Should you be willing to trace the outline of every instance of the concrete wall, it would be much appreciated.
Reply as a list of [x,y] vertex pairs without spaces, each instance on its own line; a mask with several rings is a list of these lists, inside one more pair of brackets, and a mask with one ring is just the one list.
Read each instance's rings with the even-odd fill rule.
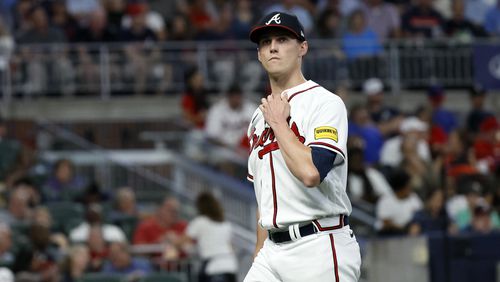
[[[97,98],[57,98],[17,99],[11,101],[8,105],[0,102],[2,114],[7,117],[19,119],[38,119],[42,118],[57,121],[96,121],[150,119],[157,119],[170,118],[181,115],[180,102],[180,96],[170,97],[162,97],[154,96],[145,97],[135,96],[133,97],[118,97],[108,100],[101,100]],[[401,109],[405,112],[412,112],[420,105],[425,104],[427,99],[426,93],[421,91],[406,91],[399,95],[386,94],[386,103]],[[448,91],[445,106],[453,111],[466,113],[470,109],[468,94],[464,91]],[[489,93],[486,107],[500,115],[500,93]],[[365,96],[360,93],[350,92],[347,96],[346,103],[348,107],[355,103],[364,102]],[[259,95],[250,95],[251,99],[258,103]],[[216,100],[220,97],[212,97],[212,100]]]

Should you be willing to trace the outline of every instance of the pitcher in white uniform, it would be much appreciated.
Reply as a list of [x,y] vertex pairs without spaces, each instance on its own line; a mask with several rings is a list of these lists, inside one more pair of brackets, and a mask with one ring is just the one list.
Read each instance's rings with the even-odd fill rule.
[[349,224],[348,217],[352,209],[346,192],[347,170],[347,113],[344,103],[339,97],[312,81],[304,79],[301,69],[302,61],[308,50],[308,46],[302,26],[296,16],[280,12],[274,12],[265,16],[250,33],[250,39],[258,45],[258,58],[268,75],[272,94],[261,100],[261,104],[254,114],[249,127],[250,153],[248,163],[248,179],[253,182],[258,205],[257,224],[257,242],[254,260],[244,282],[269,282],[278,281],[291,282],[358,281],[360,274],[361,258],[358,244]]

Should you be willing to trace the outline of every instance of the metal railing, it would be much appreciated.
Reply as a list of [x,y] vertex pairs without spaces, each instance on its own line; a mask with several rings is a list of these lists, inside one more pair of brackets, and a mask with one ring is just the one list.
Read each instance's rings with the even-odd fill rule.
[[[184,73],[194,65],[204,74],[208,88],[224,92],[234,80],[242,83],[242,87],[249,92],[262,92],[267,84],[267,79],[257,59],[256,45],[245,41],[216,42],[168,42],[156,45],[131,43],[113,44],[22,45],[17,47],[15,53],[10,59],[10,67],[3,70],[0,76],[1,87],[4,101],[9,101],[12,96],[28,97],[57,95],[66,96],[79,95],[92,96],[108,99],[114,96],[130,94],[149,95],[178,94],[184,90]],[[304,61],[304,71],[306,76],[333,90],[342,85],[359,86],[365,79],[376,76],[381,78],[392,91],[397,93],[401,88],[414,87],[424,87],[436,82],[451,87],[469,87],[473,82],[473,44],[449,40],[445,41],[389,41],[384,44],[381,52],[367,56],[355,58],[348,58],[344,55],[342,42],[337,40],[310,40],[310,49]],[[498,46],[499,42],[489,41],[481,44],[490,44]],[[359,42],[361,49],[366,42]]]

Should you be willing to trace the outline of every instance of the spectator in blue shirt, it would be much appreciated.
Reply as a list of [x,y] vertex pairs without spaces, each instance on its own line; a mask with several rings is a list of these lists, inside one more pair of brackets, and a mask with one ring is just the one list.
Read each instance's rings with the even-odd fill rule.
[[380,43],[376,33],[366,26],[366,20],[364,14],[361,10],[355,10],[349,18],[349,28],[342,38],[343,44],[343,50],[346,55],[348,59],[354,59],[362,57],[369,57],[374,56],[378,54],[382,51],[382,47]]
[[363,144],[362,145],[364,149],[364,160],[367,165],[375,164],[379,161],[380,157],[380,151],[382,147],[384,140],[382,135],[378,127],[373,123],[367,110],[366,106],[362,105],[355,105],[351,110],[349,118],[348,132],[350,137],[356,136],[363,140]]
[[428,96],[432,109],[432,123],[440,127],[448,134],[453,130],[457,128],[458,124],[456,117],[452,112],[443,108],[442,106],[445,100],[445,93],[444,89],[440,86],[431,86],[428,91]]
[[489,0],[465,0],[465,17],[472,22],[477,25],[482,25],[484,22],[486,15],[488,11],[494,4]]
[[151,273],[153,269],[149,261],[145,259],[133,258],[129,252],[129,246],[125,243],[114,243],[110,245],[109,252],[109,261],[104,264],[102,271],[103,273],[112,274],[120,274],[128,276],[129,278],[145,276]]
[[484,23],[484,27],[489,34],[493,36],[500,36],[500,0],[497,0],[497,4],[488,11],[486,15]]

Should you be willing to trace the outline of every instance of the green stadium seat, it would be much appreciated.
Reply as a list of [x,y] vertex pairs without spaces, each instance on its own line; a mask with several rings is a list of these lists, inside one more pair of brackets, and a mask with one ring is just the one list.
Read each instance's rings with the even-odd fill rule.
[[62,232],[66,234],[73,228],[80,224],[84,219],[84,210],[82,205],[78,203],[72,202],[53,202],[46,205],[52,217],[54,224],[55,229]]
[[14,223],[10,226],[12,233],[13,231],[14,236],[28,236],[29,234],[30,225],[29,223],[17,222],[15,223]]
[[0,143],[0,180],[4,180],[4,179],[9,171],[16,162],[21,152],[21,148],[20,143],[14,140],[5,140]]
[[186,273],[176,272],[158,272],[160,273],[156,273],[150,274],[141,279],[140,282],[188,282],[188,278]]
[[76,281],[79,282],[125,282],[127,281],[125,277],[120,275],[115,274],[99,273],[87,273],[81,278]]
[[113,222],[112,223],[118,226],[123,230],[129,241],[132,241],[132,238],[136,227],[138,222],[138,217],[128,216],[124,217],[113,220]]

